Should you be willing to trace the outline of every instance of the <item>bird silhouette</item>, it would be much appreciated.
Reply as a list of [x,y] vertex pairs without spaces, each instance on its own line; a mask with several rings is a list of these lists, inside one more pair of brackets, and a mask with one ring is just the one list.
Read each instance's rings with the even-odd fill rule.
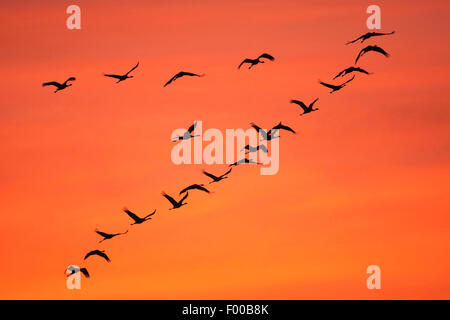
[[319,80],[319,83],[322,84],[322,85],[332,89],[332,92],[331,90],[330,94],[341,89],[346,86],[346,84],[353,80],[355,77],[354,75],[352,78],[343,83],[339,85],[335,85],[326,83]]
[[108,74],[104,74],[104,76],[118,79],[119,80],[115,83],[120,83],[120,82],[130,78],[132,78],[135,76],[129,76],[129,72],[130,73],[134,70],[139,66],[139,61],[133,68],[123,75]]
[[42,84],[43,87],[53,85],[51,86],[55,86],[57,89],[53,92],[55,93],[68,87],[73,85],[72,84],[67,82],[71,81],[75,81],[77,79],[74,77],[69,77],[65,82],[61,83],[59,83],[55,81],[50,82],[46,82]]
[[278,131],[277,129],[273,130],[272,129],[268,131],[268,132],[258,126],[252,122],[252,123],[249,124],[260,134],[261,134],[261,140],[265,140],[269,141],[276,138],[279,138],[279,136],[274,136]]
[[164,192],[162,192],[162,195],[172,204],[173,208],[168,209],[170,210],[179,208],[182,206],[188,204],[182,202],[188,197],[189,193],[190,192],[186,192],[185,196],[179,201],[178,202],[173,198]]
[[354,40],[348,42],[345,44],[351,44],[359,40],[361,40],[361,44],[362,43],[366,40],[372,37],[379,36],[390,35],[395,33],[395,31],[393,31],[389,33],[369,32],[365,33],[367,34],[362,35]]
[[100,231],[96,229],[95,232],[103,237],[103,239],[98,242],[100,243],[104,241],[112,238],[116,236],[121,235],[128,233],[128,230],[122,233],[117,233],[111,234]]
[[173,76],[169,81],[164,84],[164,88],[165,87],[179,78],[185,76],[203,77],[206,75],[204,74],[196,74],[194,73],[181,71]]
[[171,141],[175,142],[181,140],[186,140],[199,136],[201,135],[192,135],[192,134],[195,129],[197,125],[197,122],[194,122],[194,124],[190,126],[186,132],[181,136],[176,137]]
[[97,255],[103,258],[108,262],[112,262],[111,261],[107,255],[106,255],[104,250],[92,250],[85,255],[84,260],[85,260],[89,257],[93,255]]
[[319,98],[316,98],[313,102],[308,105],[310,106],[306,106],[302,101],[296,100],[291,100],[290,102],[298,105],[302,108],[304,112],[301,114],[299,115],[303,115],[314,111],[320,110],[317,108],[313,108],[315,102],[319,100]]
[[363,73],[369,75],[370,73],[363,69],[359,67],[355,67],[351,66],[343,70],[336,75],[333,79],[335,79],[342,76],[342,77],[350,73],[354,72],[358,72]]
[[250,69],[255,65],[259,63],[264,63],[265,61],[260,59],[262,59],[264,58],[274,62],[275,58],[269,54],[265,53],[264,53],[259,56],[259,57],[255,59],[251,59],[249,58],[245,59],[239,64],[238,69],[240,69],[243,64],[247,63],[251,64],[250,65],[248,69]]
[[289,126],[283,125],[281,121],[280,120],[279,124],[278,124],[271,129],[271,131],[274,130],[285,130],[293,133],[296,134],[296,132],[291,128]]
[[383,49],[382,48],[375,45],[369,45],[361,50],[358,55],[355,61],[355,65],[361,57],[366,53],[372,51],[377,52],[382,54],[386,57],[387,57],[391,56]]
[[205,188],[203,184],[193,184],[189,186],[180,191],[179,195],[181,195],[183,193],[188,191],[189,190],[193,190],[195,189],[203,191],[207,193],[211,193],[210,192],[209,190]]
[[265,145],[259,145],[255,147],[252,146],[248,144],[240,151],[245,150],[247,150],[246,154],[253,152],[255,152],[259,150],[261,150],[266,153],[269,151]]
[[[68,277],[76,273],[80,272],[87,278],[91,277],[87,269],[85,268],[79,268],[71,265],[71,266],[68,267],[65,272],[67,276]],[[70,271],[70,273],[67,272]]]
[[227,176],[232,170],[232,168],[231,167],[228,171],[223,174],[219,176],[217,176],[213,174],[206,172],[208,171],[202,170],[203,174],[204,174],[212,179],[214,181],[209,182],[210,184],[216,182],[218,182],[224,179],[228,178],[228,176]]
[[152,217],[156,212],[156,210],[155,210],[151,213],[147,215],[142,218],[138,216],[134,213],[129,210],[125,207],[123,210],[130,218],[134,220],[134,223],[130,224],[132,225],[136,224],[140,224],[146,221],[151,219],[151,215]]
[[252,160],[247,158],[242,158],[244,159],[241,159],[233,163],[229,164],[229,167],[236,166],[242,164],[261,164],[263,163],[256,162]]

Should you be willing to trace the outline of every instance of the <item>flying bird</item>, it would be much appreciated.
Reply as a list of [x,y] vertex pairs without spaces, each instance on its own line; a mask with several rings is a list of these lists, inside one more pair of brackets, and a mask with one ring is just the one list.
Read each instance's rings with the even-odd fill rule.
[[162,192],[162,194],[173,206],[173,208],[168,209],[170,210],[175,209],[187,204],[182,202],[188,197],[189,193],[187,191],[184,197],[179,201],[178,202],[173,198],[164,192]]
[[229,164],[229,167],[236,166],[242,164],[262,164],[260,163],[259,163],[247,158],[242,158],[244,159],[241,159],[233,163]]
[[181,77],[186,76],[204,77],[206,75],[204,74],[196,74],[194,73],[181,71],[173,76],[168,82],[164,84],[164,88],[165,87],[174,81]]
[[361,57],[366,53],[372,51],[377,52],[382,54],[386,57],[387,57],[391,56],[383,49],[382,48],[375,45],[369,45],[361,50],[358,55],[355,61],[355,65],[357,63],[360,58]]
[[181,195],[183,193],[188,191],[189,190],[193,190],[195,189],[203,191],[207,193],[210,193],[210,191],[204,187],[203,186],[205,185],[201,184],[193,184],[189,186],[180,191],[179,195]]
[[232,170],[232,168],[230,168],[227,172],[219,176],[216,176],[212,174],[207,172],[204,170],[202,171],[203,173],[204,174],[212,179],[214,181],[209,182],[211,185],[211,183],[218,182],[224,179],[225,179],[229,177],[227,176]]
[[254,59],[252,59],[248,58],[244,60],[239,64],[238,68],[239,70],[241,66],[246,63],[249,63],[250,65],[248,69],[250,69],[255,65],[259,63],[265,63],[265,61],[260,59],[262,59],[264,58],[274,62],[275,58],[269,54],[265,53],[262,53],[258,58]]
[[132,225],[136,224],[140,224],[146,221],[151,219],[151,215],[152,217],[156,212],[156,210],[155,210],[151,213],[147,215],[142,218],[138,216],[137,215],[126,208],[123,209],[123,210],[130,218],[134,220],[134,223],[130,224]]
[[281,120],[278,124],[271,129],[272,130],[285,130],[293,133],[296,134],[296,133],[293,129],[288,126],[282,124]]
[[118,83],[125,80],[129,78],[133,78],[135,76],[129,76],[129,72],[130,73],[134,70],[139,66],[139,61],[132,69],[125,74],[123,75],[107,74],[103,74],[105,75],[103,76],[110,77],[118,79],[119,80],[115,83]]
[[93,255],[97,255],[103,258],[108,262],[112,262],[111,261],[107,255],[106,255],[104,250],[92,250],[85,255],[84,260],[85,260],[89,257]]
[[319,98],[316,98],[313,102],[308,105],[310,106],[306,106],[302,101],[296,100],[291,100],[290,102],[298,105],[302,108],[304,112],[301,114],[299,115],[302,115],[315,111],[319,110],[319,108],[313,108],[315,102],[319,100]]
[[332,93],[341,89],[346,86],[346,84],[353,80],[355,77],[354,75],[352,78],[343,83],[339,85],[334,85],[323,82],[319,80],[319,83],[322,84],[322,85],[332,89],[333,90],[329,93]]
[[250,123],[253,128],[261,134],[262,138],[261,140],[266,140],[268,141],[277,138],[279,138],[279,134],[278,136],[274,136],[275,134],[278,130],[272,130],[272,129],[267,132],[266,131],[255,124],[254,123]]
[[268,152],[267,147],[264,145],[259,145],[255,147],[254,147],[250,145],[246,145],[241,151],[243,150],[247,150],[246,154],[250,153],[251,152],[255,152],[259,150],[261,150],[266,153]]
[[369,32],[359,37],[354,40],[350,41],[346,43],[347,45],[355,42],[359,40],[361,40],[361,44],[362,43],[366,40],[372,37],[378,36],[389,35],[396,33],[393,31],[389,33],[370,32]]
[[[85,268],[79,268],[71,265],[67,268],[65,274],[66,272],[67,277],[76,273],[80,272],[87,278],[91,277],[90,276],[88,270]],[[72,273],[67,273],[69,271]]]
[[354,72],[358,72],[363,73],[369,75],[370,73],[363,69],[359,67],[355,67],[351,66],[343,70],[336,75],[333,79],[335,79],[342,76],[342,77],[350,73]]
[[182,135],[184,136],[180,136],[173,138],[175,139],[171,141],[175,142],[181,140],[187,140],[201,135],[192,135],[192,134],[195,129],[197,125],[197,122],[193,122],[195,123],[189,127],[187,131]]
[[128,233],[128,230],[122,233],[117,233],[111,234],[103,232],[100,231],[96,229],[95,232],[104,238],[98,242],[100,243],[103,242],[105,240],[107,240],[119,235],[122,235]]
[[73,85],[72,84],[67,82],[71,81],[75,81],[77,79],[74,77],[69,77],[65,82],[61,83],[59,83],[55,81],[50,82],[46,82],[42,84],[43,87],[52,85],[56,87],[57,89],[53,92],[55,93],[68,87]]

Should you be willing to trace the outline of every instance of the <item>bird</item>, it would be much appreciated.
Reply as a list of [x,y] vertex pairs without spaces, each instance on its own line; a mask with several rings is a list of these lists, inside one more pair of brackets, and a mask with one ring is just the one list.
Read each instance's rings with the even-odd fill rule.
[[289,126],[283,125],[281,121],[280,120],[279,124],[278,124],[271,129],[272,130],[284,130],[292,132],[292,133],[296,134],[296,132],[291,128]]
[[139,62],[137,62],[137,64],[130,70],[125,74],[123,75],[107,74],[103,74],[105,75],[103,76],[110,77],[118,79],[119,80],[115,83],[120,83],[120,82],[125,80],[129,78],[133,78],[135,76],[129,76],[129,72],[130,73],[134,70],[139,66]]
[[361,40],[361,44],[362,43],[366,40],[372,37],[378,36],[389,35],[396,33],[394,32],[396,31],[391,31],[393,32],[387,33],[371,32],[367,32],[367,33],[359,37],[354,40],[348,42],[345,44],[351,44],[359,40]]
[[102,232],[96,229],[95,232],[103,237],[103,239],[99,241],[99,243],[104,242],[102,241],[107,240],[119,235],[122,235],[128,233],[128,230],[122,233],[108,234],[109,233]]
[[359,67],[355,67],[351,66],[343,70],[336,75],[333,79],[335,79],[342,76],[342,77],[352,72],[357,72],[364,73],[368,75],[371,74],[365,70]]
[[302,101],[296,100],[291,100],[290,102],[298,105],[302,108],[304,112],[301,114],[299,115],[302,115],[315,111],[319,110],[319,108],[313,108],[315,102],[319,100],[319,98],[316,98],[313,102],[308,105],[310,106],[306,106]]
[[186,76],[204,77],[206,75],[204,74],[196,74],[194,73],[181,71],[176,74],[168,81],[164,84],[164,88],[165,87],[174,81],[181,77]]
[[388,53],[383,49],[382,48],[375,45],[369,45],[361,50],[358,55],[355,61],[355,65],[357,63],[360,58],[361,57],[366,53],[372,51],[377,52],[382,54],[386,57],[388,57],[391,55]]
[[195,129],[197,125],[197,122],[194,122],[194,124],[190,126],[186,132],[181,136],[176,137],[171,141],[175,142],[181,140],[186,140],[199,136],[201,135],[192,135],[192,134]]
[[106,255],[104,250],[92,250],[85,255],[84,260],[85,260],[89,257],[93,255],[97,255],[103,258],[108,262],[111,262],[110,258]]
[[56,87],[57,89],[53,92],[55,93],[68,87],[73,85],[72,84],[67,82],[71,81],[75,81],[77,79],[74,77],[69,77],[65,82],[61,83],[59,83],[55,81],[50,82],[46,82],[42,84],[43,87],[52,85]]
[[188,197],[189,193],[190,192],[186,192],[185,196],[179,201],[178,202],[173,198],[164,192],[162,192],[162,194],[173,206],[173,208],[168,209],[170,210],[179,208],[182,206],[188,204],[182,202]]
[[183,193],[189,191],[187,190],[191,190],[195,189],[203,191],[207,193],[211,193],[210,192],[209,190],[205,188],[203,184],[193,184],[189,186],[180,191],[179,195],[181,195]]
[[259,145],[255,147],[252,146],[248,144],[248,145],[245,146],[241,151],[245,149],[245,150],[249,150],[245,153],[247,154],[251,152],[255,152],[259,150],[261,150],[266,153],[268,152],[267,147],[264,145]]
[[258,126],[252,122],[252,123],[249,124],[257,131],[261,134],[262,138],[261,140],[266,140],[268,141],[277,138],[279,138],[279,136],[274,136],[274,134],[279,130],[272,130],[272,129],[267,132],[263,129]]
[[339,85],[334,85],[323,82],[319,80],[319,83],[322,84],[322,85],[332,89],[333,90],[329,93],[332,93],[341,89],[346,86],[346,84],[353,80],[355,77],[354,75],[352,78],[343,83]]
[[218,182],[224,179],[228,178],[228,176],[227,176],[232,170],[232,168],[230,168],[227,172],[219,176],[214,175],[204,170],[202,171],[203,173],[204,174],[212,179],[214,180],[208,183],[211,183]]
[[236,166],[242,164],[247,164],[245,163],[252,164],[262,164],[257,162],[256,162],[251,159],[246,158],[242,158],[244,159],[241,159],[233,163],[229,164],[229,167]]
[[259,63],[264,63],[265,61],[260,59],[262,59],[265,58],[271,61],[274,61],[275,59],[274,57],[269,54],[265,53],[264,53],[259,56],[259,57],[255,59],[251,59],[249,58],[245,59],[239,64],[238,68],[239,70],[241,66],[246,63],[249,63],[250,65],[248,69],[250,69],[255,65]]
[[[80,272],[87,278],[91,277],[90,276],[88,270],[85,268],[79,268],[71,265],[71,266],[68,267],[65,272],[67,276],[67,277],[76,273]],[[70,271],[70,273],[67,272]]]
[[129,210],[125,207],[123,210],[130,218],[134,220],[134,223],[130,224],[132,225],[136,224],[140,224],[146,221],[151,219],[151,215],[152,216],[156,213],[156,209],[151,213],[147,215],[142,218],[138,216]]

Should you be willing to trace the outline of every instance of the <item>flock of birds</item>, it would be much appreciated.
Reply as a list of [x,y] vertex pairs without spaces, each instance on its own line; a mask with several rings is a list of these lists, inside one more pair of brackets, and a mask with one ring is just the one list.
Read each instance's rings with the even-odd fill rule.
[[[370,73],[356,65],[362,56],[369,52],[376,52],[388,57],[390,56],[385,50],[376,45],[370,45],[360,50],[355,61],[355,66],[351,66],[338,73],[333,79],[345,76],[352,73],[361,73],[369,75]],[[189,191],[198,190],[207,193],[211,192],[202,184],[193,184],[186,187],[179,192],[179,197],[182,197],[178,201],[163,191],[161,195],[168,200],[172,206],[169,210],[177,209],[187,204],[185,201],[189,195]],[[261,141],[269,141],[280,137],[278,133],[281,129],[296,134],[294,130],[280,122],[268,131],[264,130],[252,122],[251,125],[261,136]],[[216,175],[203,170],[202,173],[211,179],[210,183],[216,183],[228,178],[233,166],[237,166],[243,164],[261,164],[245,157],[229,165],[229,170],[220,175]],[[244,64],[248,64],[250,70],[254,65],[265,63],[265,61],[274,61],[275,59],[272,55],[264,53],[255,59],[246,58],[238,65],[239,70]],[[151,219],[156,212],[156,208],[153,212],[141,217],[131,211],[125,207],[122,212],[126,213],[133,222],[129,225],[141,224]],[[314,107],[315,103],[320,99],[317,98],[308,105],[299,100],[291,100],[290,102],[299,106],[304,111],[300,115],[304,115],[320,109]],[[347,45],[359,41],[363,42],[373,37],[395,34],[395,30],[389,33],[369,32],[353,40],[346,43]],[[69,81],[76,81],[75,77],[70,77],[64,83],[59,83],[54,81],[43,83],[43,86],[56,86],[55,93],[72,85]],[[350,82],[354,80],[355,74],[351,78],[340,84],[331,84],[323,82],[319,80],[320,84],[333,90],[330,93],[343,89]],[[197,136],[193,134],[195,130],[197,123],[193,123],[186,131],[183,135],[175,137],[172,141],[188,140]],[[107,262],[112,262],[104,250],[100,250],[96,249],[88,252],[84,257],[85,260],[93,256],[97,256],[103,259]],[[118,83],[133,77],[130,73],[139,66],[139,61],[132,69],[123,75],[109,74],[104,74],[105,77],[116,78]],[[179,78],[186,76],[195,77],[202,77],[205,75],[181,71],[175,75],[163,85],[165,87]],[[95,232],[103,238],[98,243],[129,233],[128,231],[117,233],[108,233],[95,229]],[[72,265],[66,269],[67,277],[80,271],[85,277],[90,277],[88,270],[84,267],[79,268]],[[245,154],[260,151],[267,153],[267,147],[263,144],[256,146],[246,145],[241,151],[246,150]]]

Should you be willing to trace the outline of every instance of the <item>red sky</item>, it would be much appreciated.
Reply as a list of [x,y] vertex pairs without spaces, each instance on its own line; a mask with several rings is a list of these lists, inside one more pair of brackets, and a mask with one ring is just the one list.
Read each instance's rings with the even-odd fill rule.
[[[365,24],[367,1],[244,1],[199,2],[183,1],[20,1],[1,2],[1,87],[0,148],[2,155],[0,193],[3,206],[0,218],[0,299],[335,299],[441,299],[450,297],[449,206],[450,143],[449,70],[448,1],[380,1],[383,31],[396,31],[395,35],[366,41],[381,46],[391,54],[390,59],[370,52],[359,63],[373,75],[360,75],[344,89],[331,95],[316,80],[330,81],[337,72],[351,65],[363,44],[348,45],[344,43],[368,31]],[[273,176],[260,176],[258,167],[237,167],[227,180],[210,186],[214,194],[191,193],[188,205],[172,212],[160,191],[176,195],[185,185],[208,182],[201,169],[219,173],[226,170],[226,165],[174,165],[170,159],[172,130],[188,126],[195,120],[202,120],[204,129],[248,128],[251,121],[267,128],[281,120],[295,129],[298,135],[284,134],[280,142],[280,172]],[[125,205],[140,215],[158,209],[154,220],[131,228],[127,235],[100,243],[94,228],[116,233],[128,228],[130,220],[121,210]],[[70,263],[87,267],[92,276],[77,290],[66,290],[64,271]],[[273,54],[276,61],[237,71],[237,66],[245,57],[255,57],[264,51]],[[365,269],[372,264],[380,265],[382,290],[367,290]],[[66,7],[78,3],[82,17],[82,30],[66,29]],[[318,112],[299,118],[299,109],[288,101],[293,98],[309,102],[319,97]],[[77,78],[72,87],[56,94],[40,85],[46,81],[63,81],[71,75]],[[101,74],[126,72],[139,60],[140,65],[133,78],[117,85]],[[207,74],[203,79],[179,79],[173,86],[161,87],[172,75],[181,70]],[[83,263],[83,255],[91,249],[105,249],[113,262],[108,264],[94,256]]]

